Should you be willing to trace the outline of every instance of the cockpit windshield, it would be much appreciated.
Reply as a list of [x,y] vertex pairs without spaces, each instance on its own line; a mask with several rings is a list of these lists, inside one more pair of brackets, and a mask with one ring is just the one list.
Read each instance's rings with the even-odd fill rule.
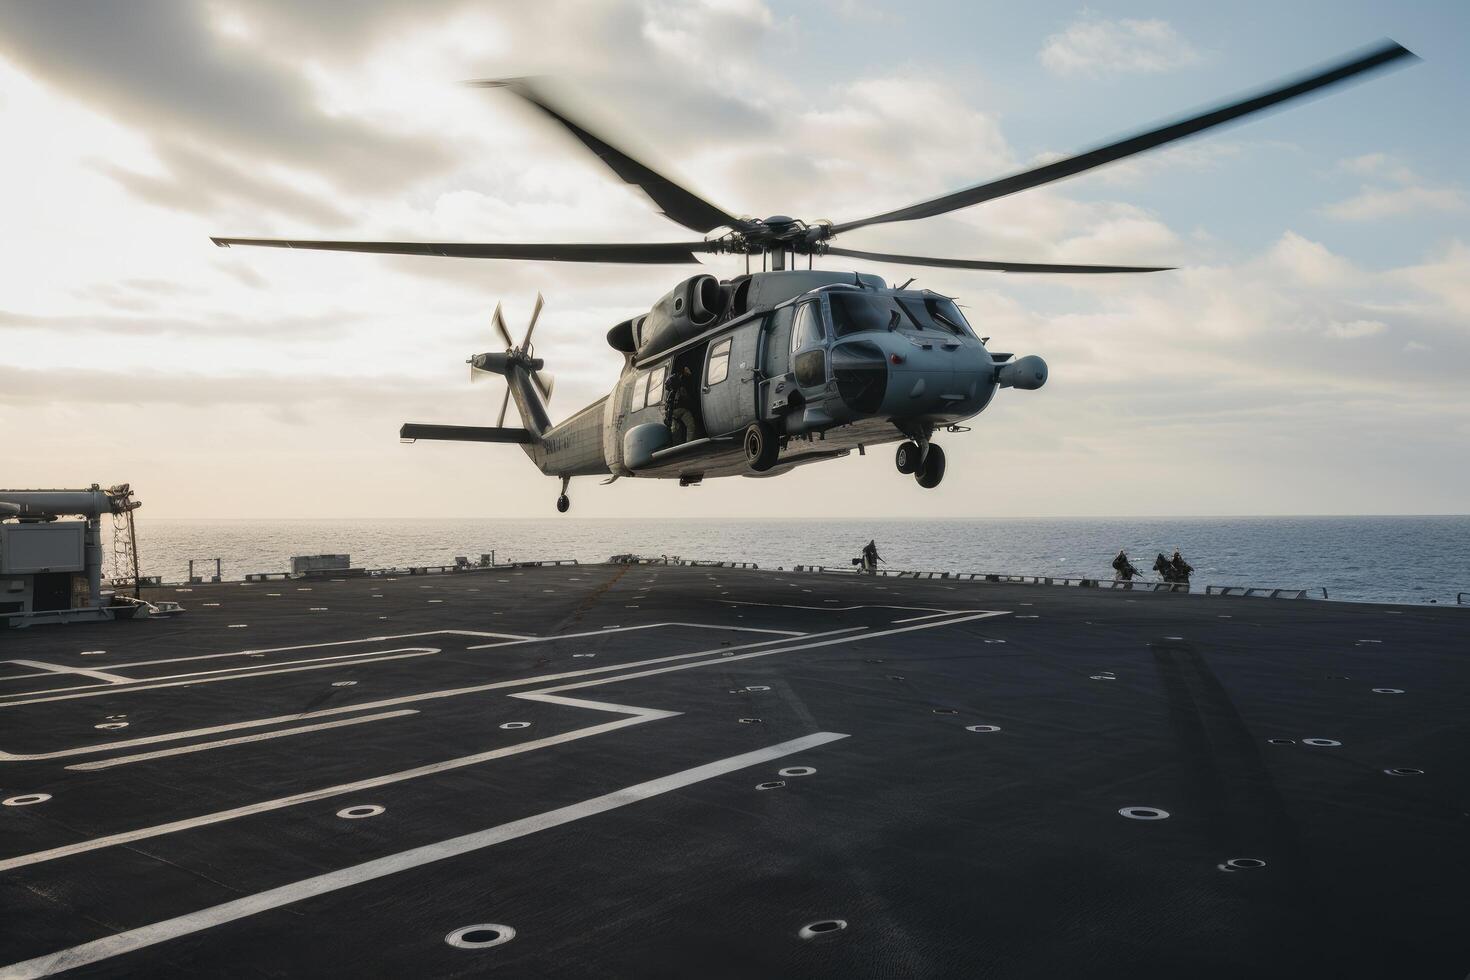
[[904,309],[921,329],[938,330],[960,336],[972,336],[972,330],[957,306],[951,299],[940,296],[926,296],[922,297],[906,297],[899,300]]
[[834,332],[837,337],[860,332],[887,330],[902,319],[890,296],[853,291],[834,291],[829,293]]
[[881,331],[895,329],[906,331],[933,332],[959,336],[971,336],[972,332],[963,315],[953,301],[941,296],[906,296],[898,299],[892,295],[843,290],[828,293],[835,337],[867,331]]

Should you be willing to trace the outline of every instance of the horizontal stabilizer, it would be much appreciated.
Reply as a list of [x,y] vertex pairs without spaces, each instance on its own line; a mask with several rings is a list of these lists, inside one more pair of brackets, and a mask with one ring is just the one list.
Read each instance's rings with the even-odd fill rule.
[[400,439],[405,441],[430,440],[525,444],[534,443],[535,438],[527,429],[518,428],[406,423],[400,429]]

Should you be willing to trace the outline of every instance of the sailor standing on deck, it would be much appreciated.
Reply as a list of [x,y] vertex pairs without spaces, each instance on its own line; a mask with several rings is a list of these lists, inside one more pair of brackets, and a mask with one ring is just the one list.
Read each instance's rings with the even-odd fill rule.
[[861,562],[861,571],[871,574],[875,573],[877,563],[882,560],[876,548],[875,540],[870,539],[870,542],[862,549]]
[[1132,565],[1124,550],[1121,550],[1112,562],[1112,567],[1115,571],[1115,581],[1131,581],[1134,576],[1138,574],[1136,567]]
[[1182,557],[1180,551],[1176,548],[1169,563],[1174,576],[1172,580],[1188,585],[1193,568]]

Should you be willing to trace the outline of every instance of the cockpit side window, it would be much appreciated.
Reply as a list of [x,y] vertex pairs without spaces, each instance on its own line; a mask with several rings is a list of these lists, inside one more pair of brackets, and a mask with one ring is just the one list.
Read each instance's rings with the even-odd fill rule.
[[821,345],[825,338],[825,333],[821,320],[817,315],[817,305],[809,301],[798,308],[792,332],[791,349],[793,353]]

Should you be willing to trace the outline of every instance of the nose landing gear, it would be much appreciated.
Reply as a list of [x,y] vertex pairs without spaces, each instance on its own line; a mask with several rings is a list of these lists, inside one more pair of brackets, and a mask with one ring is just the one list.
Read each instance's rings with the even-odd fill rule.
[[895,464],[898,471],[902,474],[909,475],[914,474],[919,468],[921,455],[921,450],[915,442],[905,441],[897,447],[895,455]]
[[940,446],[926,442],[905,441],[898,446],[895,453],[895,465],[899,472],[908,475],[913,475],[920,486],[929,489],[937,487],[942,480],[945,470],[945,454]]
[[921,487],[928,489],[936,488],[943,479],[945,468],[945,455],[941,446],[931,444],[924,458],[924,462],[915,474],[916,480]]
[[565,514],[569,509],[570,505],[570,501],[566,491],[569,485],[570,477],[563,476],[562,479],[562,491],[556,502],[557,511]]

